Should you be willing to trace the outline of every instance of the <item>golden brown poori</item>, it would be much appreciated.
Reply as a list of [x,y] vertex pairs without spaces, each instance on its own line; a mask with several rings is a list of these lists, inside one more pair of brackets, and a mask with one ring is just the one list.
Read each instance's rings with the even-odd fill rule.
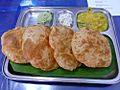
[[58,47],[62,47],[60,45],[64,46],[66,49],[70,49],[71,47],[71,43],[70,45],[71,41],[72,38],[73,34],[73,33],[72,29],[62,26],[53,26],[50,33],[49,38],[49,42],[52,48],[54,49]]
[[31,26],[27,28],[26,29],[23,35],[23,41],[22,48],[24,56],[28,61],[29,63],[30,61],[31,65],[37,68],[39,68],[45,71],[49,71],[57,68],[58,67],[57,63],[54,58],[53,51],[54,50],[50,47],[49,43],[48,39],[49,41],[49,34],[50,30],[49,27],[43,26],[44,25],[40,25],[38,26]]
[[64,69],[72,71],[77,68],[79,64],[78,62],[72,53],[71,42],[73,35],[74,31],[73,33],[72,29],[62,26],[53,26],[49,36],[49,42],[51,46],[54,50],[54,55],[55,59],[60,67],[64,68]]
[[94,67],[92,68],[99,67],[106,67],[110,66],[111,62],[111,52],[109,43],[106,37],[100,34],[100,33],[93,30],[83,29],[85,30],[80,30],[79,32],[75,32],[73,36],[72,43],[71,41],[72,49],[73,53],[77,60],[82,63],[88,67]]
[[3,53],[11,60],[16,63],[28,63],[26,59],[23,57],[22,48],[22,36],[25,30],[26,29],[21,27],[17,27],[4,33],[1,38],[2,50]]
[[81,30],[77,32],[73,32],[73,30],[67,27],[63,26],[52,26],[52,28],[42,25],[33,25],[35,26],[21,27],[17,27],[4,33],[1,38],[2,50],[3,53],[12,61],[16,63],[22,64],[25,63],[30,63],[33,67],[38,68],[44,71],[48,71],[56,69],[60,66],[62,68],[71,71],[75,70],[76,68],[81,66],[81,64],[83,64],[88,67],[94,68],[99,67],[106,67],[110,66],[111,62],[111,58],[112,58],[110,46],[108,41],[106,37],[101,34],[100,33],[93,30],[87,29]]

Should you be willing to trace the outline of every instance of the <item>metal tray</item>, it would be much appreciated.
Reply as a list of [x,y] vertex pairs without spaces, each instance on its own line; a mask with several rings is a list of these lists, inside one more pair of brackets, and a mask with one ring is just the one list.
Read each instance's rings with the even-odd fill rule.
[[[12,80],[23,81],[27,81],[44,82],[59,82],[76,83],[87,83],[104,84],[114,84],[120,82],[120,52],[117,39],[116,36],[116,34],[114,24],[111,16],[109,12],[103,9],[97,8],[93,8],[93,11],[96,12],[100,12],[104,13],[107,17],[108,19],[108,23],[109,25],[108,30],[107,30],[103,32],[100,33],[107,36],[112,40],[115,51],[117,62],[117,72],[116,70],[117,75],[113,78],[109,79],[98,79],[84,78],[64,77],[49,77],[37,76],[23,75],[25,76],[20,75],[16,75],[10,72],[8,68],[9,68],[9,65],[10,61],[5,58],[3,66],[3,70],[2,70],[5,77]],[[52,26],[53,25],[57,25],[56,20],[57,15],[56,15],[59,11],[64,10],[68,10],[72,12],[74,16],[73,21],[73,25],[72,29],[76,31],[78,30],[77,24],[76,23],[76,19],[77,13],[82,12],[88,11],[87,10],[87,8],[70,8],[58,7],[54,8],[48,7],[31,7],[27,8],[21,12],[17,22],[16,26],[21,26],[26,27],[30,25],[34,25],[38,24],[36,22],[38,14],[43,11],[49,11],[53,13],[54,15],[53,19],[54,19]]]

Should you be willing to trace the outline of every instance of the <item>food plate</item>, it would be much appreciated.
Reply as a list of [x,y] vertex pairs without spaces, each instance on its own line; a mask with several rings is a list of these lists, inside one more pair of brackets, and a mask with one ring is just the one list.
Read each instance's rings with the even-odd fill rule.
[[[27,64],[19,65],[21,64],[16,64],[5,58],[3,66],[3,75],[9,79],[21,81],[26,81],[45,82],[58,82],[77,83],[87,83],[106,84],[112,84],[116,83],[120,81],[120,59],[120,53],[118,44],[115,32],[115,30],[112,18],[109,12],[103,9],[97,8],[92,8],[93,12],[101,12],[107,16],[108,23],[108,27],[106,31],[99,32],[102,34],[106,36],[106,38],[108,38],[111,48],[112,56],[112,63],[109,67],[105,68],[96,68],[94,69],[86,67],[83,65],[75,70],[71,72],[72,71],[67,71],[60,68],[57,69],[52,71],[46,72],[43,71],[39,69],[33,68],[31,65]],[[22,11],[18,19],[16,26],[21,26],[25,27],[38,24],[38,16],[43,12],[50,12],[52,15],[52,20],[46,23],[45,21],[45,24],[43,19],[43,22],[44,24],[49,26],[62,24],[59,22],[59,18],[61,13],[69,13],[72,20],[68,21],[72,23],[67,24],[73,29],[73,30],[78,31],[79,29],[77,25],[76,18],[78,14],[79,13],[86,12],[88,8],[70,8],[58,7],[54,8],[48,7],[29,7]],[[50,17],[49,21],[51,19]]]

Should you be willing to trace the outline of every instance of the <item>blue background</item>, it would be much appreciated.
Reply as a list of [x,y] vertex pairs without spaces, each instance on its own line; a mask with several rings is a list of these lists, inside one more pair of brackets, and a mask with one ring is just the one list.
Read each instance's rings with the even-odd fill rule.
[[[15,27],[16,22],[19,15],[20,11],[26,7],[31,6],[53,6],[51,7],[57,6],[74,7],[87,7],[87,0],[0,0],[0,36],[6,31]],[[81,90],[85,89],[86,90],[100,90],[98,89],[107,90],[118,90],[120,86],[120,83],[113,85],[104,85],[86,84],[74,84],[56,83],[35,83],[37,84],[31,83],[17,82],[6,79],[3,77],[2,72],[2,65],[4,57],[4,56],[0,50],[0,90],[64,90],[62,89],[69,90],[67,89],[71,90],[75,89],[77,90],[81,89]],[[115,28],[117,35],[117,37],[120,45],[120,16],[113,16],[113,19],[115,24]],[[0,49],[1,49],[1,43],[0,45]]]

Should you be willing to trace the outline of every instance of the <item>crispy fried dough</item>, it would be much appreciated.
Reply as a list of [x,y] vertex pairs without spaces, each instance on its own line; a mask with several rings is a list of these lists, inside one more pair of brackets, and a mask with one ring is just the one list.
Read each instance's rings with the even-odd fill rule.
[[[47,43],[47,39],[46,41],[40,42],[40,44],[38,44],[38,46],[33,50],[32,55],[33,56],[31,61],[30,59],[30,61],[31,65],[37,68],[39,68],[45,71],[48,71],[58,68],[58,65],[55,60],[54,57],[53,53],[54,53],[53,49],[50,47],[48,41]],[[42,43],[44,44],[41,44]]]
[[52,31],[50,33],[49,38],[49,42],[52,48],[54,49],[58,47],[62,47],[60,45],[64,46],[66,48],[71,49],[71,43],[70,45],[73,34],[73,31],[69,28],[62,26],[54,26],[56,27],[52,27]]
[[72,43],[71,41],[72,46],[72,50],[74,55],[78,61],[86,65],[86,66],[95,68],[96,67],[108,67],[111,63],[111,52],[109,43],[106,37],[100,34],[100,33],[93,30],[89,30],[85,29],[86,30],[80,30],[80,31],[75,33],[73,36]]
[[30,62],[33,67],[39,68],[45,71],[49,71],[57,68],[58,66],[57,62],[55,61],[53,53],[53,49],[50,47],[49,43],[48,39],[49,41],[49,35],[50,29],[48,27],[41,25],[37,26],[31,26],[26,29],[23,35],[23,41],[22,48],[24,55],[25,58]]
[[21,49],[22,43],[22,36],[24,32],[25,28],[19,27],[15,27],[17,28],[8,31],[3,34],[1,38],[2,46],[2,52],[11,60],[16,63],[27,63],[26,59],[23,57],[22,48]]
[[59,66],[63,68],[71,71],[77,68],[78,64],[79,64],[78,62],[72,53],[71,45],[71,41],[73,36],[73,31],[69,28],[62,26],[55,26],[57,27],[52,27],[52,31],[50,33],[49,38],[49,42],[51,46],[54,50],[54,56]]
[[28,60],[31,59],[31,52],[32,52],[34,48],[37,48],[35,47],[39,44],[42,44],[40,42],[44,43],[42,42],[47,39],[48,39],[49,34],[50,30],[48,27],[41,25],[34,25],[36,26],[31,26],[27,27],[23,35],[22,40],[23,38],[22,47],[24,57]]
[[55,50],[54,55],[55,58],[60,67],[64,68],[64,69],[72,71],[78,67],[79,65],[80,67],[80,65],[76,59],[73,55],[73,54],[66,52],[61,52],[57,50]]

